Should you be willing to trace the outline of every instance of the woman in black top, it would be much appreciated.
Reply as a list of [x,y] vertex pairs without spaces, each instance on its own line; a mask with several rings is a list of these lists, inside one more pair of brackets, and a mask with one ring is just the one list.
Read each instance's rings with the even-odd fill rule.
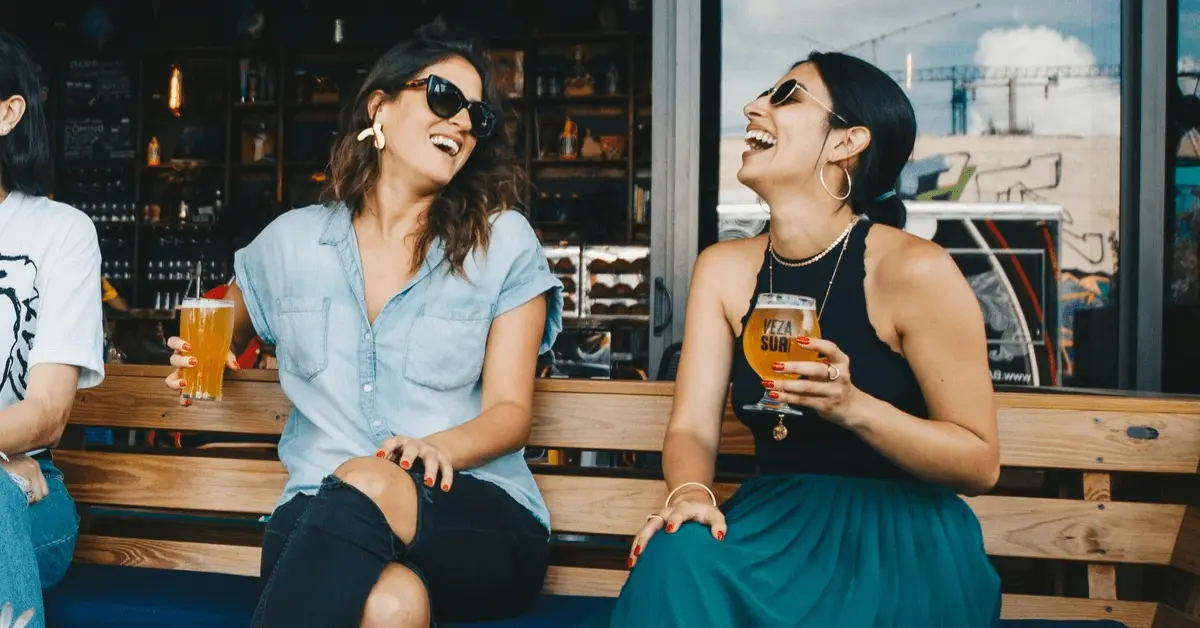
[[[664,445],[664,470],[671,496],[634,540],[629,562],[633,570],[614,611],[611,626],[794,626],[985,627],[999,622],[999,580],[985,553],[978,520],[956,492],[981,493],[992,488],[999,474],[997,429],[982,316],[973,293],[952,259],[939,246],[901,231],[906,210],[893,189],[916,141],[913,107],[898,85],[875,67],[848,55],[814,53],[746,107],[748,147],[738,177],[771,207],[770,232],[751,239],[721,243],[702,252],[694,271],[674,406]],[[793,341],[820,352],[824,361],[774,363],[775,372],[800,374],[801,379],[763,378],[752,370],[742,349],[742,331],[761,293],[784,293],[814,298],[822,338],[794,337]],[[728,382],[732,381],[734,410],[754,434],[761,477],[747,483],[719,509],[710,491]],[[767,391],[772,398],[802,409],[804,416],[747,411]]]

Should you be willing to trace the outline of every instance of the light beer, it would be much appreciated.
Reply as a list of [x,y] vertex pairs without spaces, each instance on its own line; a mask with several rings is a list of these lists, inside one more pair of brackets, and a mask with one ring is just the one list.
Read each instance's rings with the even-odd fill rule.
[[[789,380],[800,379],[798,374],[776,372],[771,368],[774,362],[815,361],[820,358],[818,353],[797,343],[796,339],[803,336],[820,337],[820,333],[815,302],[812,298],[796,295],[764,293],[759,296],[743,331],[743,350],[747,361],[756,374],[765,380]],[[744,409],[794,414],[801,414],[778,401],[770,399],[764,390],[764,396],[759,402]]]
[[802,336],[819,337],[820,331],[815,309],[809,298],[807,303],[793,305],[779,304],[766,307],[762,305],[757,306],[748,321],[743,336],[743,348],[748,362],[754,371],[763,379],[799,379],[798,375],[791,373],[778,373],[771,368],[774,362],[815,361],[819,358],[817,353],[798,344],[795,339]]
[[180,337],[190,344],[192,350],[187,354],[197,360],[196,366],[183,371],[186,385],[183,390],[183,398],[193,400],[220,400],[222,395],[223,378],[232,339],[234,312],[233,301],[202,298],[191,298],[183,300],[181,307]]

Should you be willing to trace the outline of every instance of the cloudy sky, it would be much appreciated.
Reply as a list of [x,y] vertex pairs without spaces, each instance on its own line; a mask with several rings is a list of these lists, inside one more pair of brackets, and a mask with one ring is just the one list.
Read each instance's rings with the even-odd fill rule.
[[[746,101],[774,83],[791,64],[813,50],[843,50],[859,56],[888,71],[904,69],[906,55],[912,54],[914,69],[959,65],[1032,67],[1109,65],[1120,63],[1120,0],[924,0],[918,4],[891,0],[723,0],[722,127],[725,136],[739,136],[746,122],[740,110]],[[1048,89],[1045,80],[1025,80],[1017,87],[1017,121],[1040,135],[1116,136],[1119,131],[1119,79],[1064,79]],[[949,134],[951,129],[951,83],[942,81],[914,82],[908,93],[917,111],[921,134]],[[979,132],[992,120],[999,129],[1008,124],[1008,87],[1003,81],[990,81],[978,86],[969,107],[968,131]],[[1200,31],[1200,20],[1181,19],[1181,47],[1186,47],[1188,28]]]

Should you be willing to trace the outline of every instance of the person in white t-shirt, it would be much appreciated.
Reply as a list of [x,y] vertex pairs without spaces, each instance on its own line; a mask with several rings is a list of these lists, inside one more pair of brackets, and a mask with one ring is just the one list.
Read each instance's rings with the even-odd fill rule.
[[103,343],[99,248],[95,227],[84,213],[45,197],[50,170],[49,144],[36,68],[20,42],[0,28],[0,455],[0,615],[17,616],[16,626],[44,627],[42,591],[64,577],[73,553],[78,527],[76,508],[47,449],[56,445],[64,430],[77,388],[95,387],[103,379]]

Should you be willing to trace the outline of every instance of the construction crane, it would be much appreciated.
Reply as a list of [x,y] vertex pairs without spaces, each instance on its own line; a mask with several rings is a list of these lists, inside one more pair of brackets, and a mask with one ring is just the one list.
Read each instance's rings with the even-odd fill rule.
[[1023,85],[1036,85],[1044,87],[1047,98],[1050,89],[1058,84],[1060,79],[1073,78],[1120,78],[1122,67],[1118,64],[1077,66],[1069,65],[1020,67],[998,66],[976,66],[962,65],[891,71],[890,75],[904,86],[915,82],[947,81],[951,83],[952,135],[966,134],[967,129],[968,107],[978,87],[1007,86],[1009,101],[1008,109],[1009,133],[1021,133],[1017,121],[1017,87]]
[[867,45],[871,45],[871,58],[873,64],[877,64],[876,46],[879,42],[895,35],[919,28],[960,15],[964,13],[978,9],[982,7],[983,2],[976,2],[975,4],[919,21],[858,42],[841,49],[841,52],[848,52]]

